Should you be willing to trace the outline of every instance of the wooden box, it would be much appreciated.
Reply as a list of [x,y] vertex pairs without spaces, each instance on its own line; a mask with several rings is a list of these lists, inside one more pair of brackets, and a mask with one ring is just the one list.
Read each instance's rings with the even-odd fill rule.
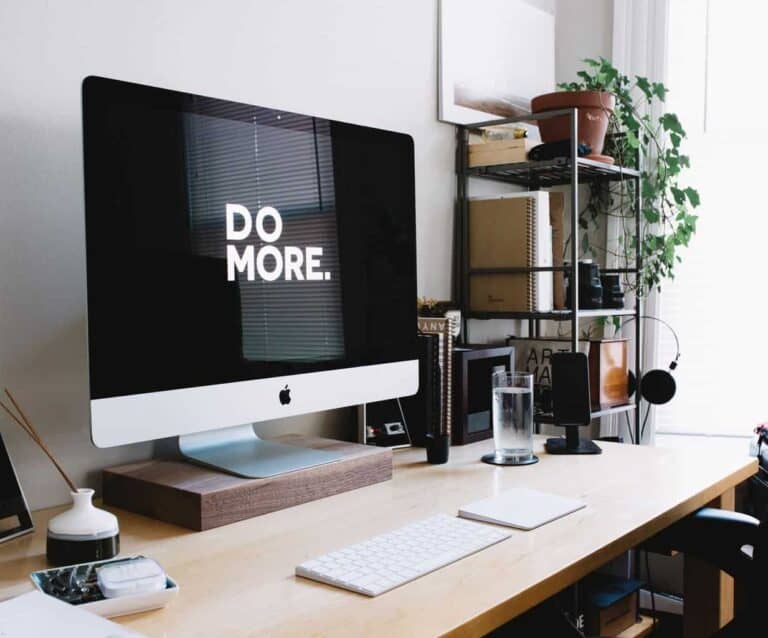
[[523,162],[527,161],[527,157],[529,150],[542,142],[523,138],[519,139],[511,138],[511,139],[487,141],[468,144],[468,164],[470,168],[481,166],[488,166]]
[[589,356],[589,366],[591,401],[593,410],[606,409],[629,403],[628,384],[627,339],[605,339],[601,340],[590,341]]
[[110,468],[103,471],[103,503],[198,531],[213,528],[310,501],[391,479],[392,473],[392,451],[387,448],[378,448],[358,444],[298,435],[285,435],[273,439],[283,443],[341,452],[345,457],[338,461],[263,479],[246,479],[178,460],[153,460]]
[[638,593],[634,592],[618,600],[608,607],[602,608],[589,608],[586,618],[586,629],[587,635],[605,638],[617,637],[626,629],[636,623],[638,608]]
[[586,634],[590,636],[597,636],[608,638],[624,636],[622,632],[635,625],[638,619],[638,593],[642,585],[641,581],[622,578],[607,574],[593,573],[584,580],[580,589],[585,615]]

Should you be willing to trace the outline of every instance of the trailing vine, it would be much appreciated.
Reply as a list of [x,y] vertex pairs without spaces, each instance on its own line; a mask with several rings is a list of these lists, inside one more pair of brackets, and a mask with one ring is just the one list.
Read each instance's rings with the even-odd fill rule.
[[[584,59],[586,69],[577,73],[579,81],[559,84],[559,88],[568,91],[594,90],[613,93],[617,104],[611,115],[604,153],[613,156],[619,165],[641,168],[641,231],[639,239],[642,258],[642,268],[637,279],[626,278],[625,284],[644,296],[654,287],[659,288],[664,280],[674,278],[675,265],[681,261],[679,249],[688,245],[696,229],[697,215],[692,212],[700,203],[699,193],[693,188],[681,186],[680,179],[683,170],[690,167],[689,157],[681,152],[681,143],[687,136],[676,114],[664,111],[655,119],[651,114],[656,106],[664,103],[668,90],[662,83],[652,82],[640,75],[631,79],[617,70],[609,60]],[[601,218],[612,215],[620,219],[622,230],[619,237],[619,256],[625,264],[633,264],[638,239],[634,227],[635,204],[634,180],[593,183],[587,204],[580,213],[579,222],[583,229],[598,225]],[[583,250],[590,250],[586,241],[582,245]],[[645,160],[638,166],[639,156]]]

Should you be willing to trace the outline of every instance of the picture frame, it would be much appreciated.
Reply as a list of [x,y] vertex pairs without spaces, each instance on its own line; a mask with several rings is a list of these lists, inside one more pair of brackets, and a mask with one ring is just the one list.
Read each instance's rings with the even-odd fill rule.
[[[438,70],[438,120],[461,124],[518,116],[530,112],[530,99],[555,90],[555,15],[522,0],[439,0]],[[537,127],[529,126],[529,137],[532,129],[538,139]],[[536,60],[535,66],[526,62],[532,59]]]
[[13,539],[33,531],[34,527],[27,502],[8,451],[0,434],[0,543]]

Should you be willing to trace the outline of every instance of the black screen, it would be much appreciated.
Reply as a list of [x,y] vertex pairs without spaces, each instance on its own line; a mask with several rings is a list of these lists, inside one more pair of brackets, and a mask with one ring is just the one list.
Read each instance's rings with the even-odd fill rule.
[[414,359],[416,279],[413,144],[407,135],[265,108],[89,76],[83,84],[88,310],[91,395],[94,399]]
[[556,425],[566,426],[581,425],[588,425],[591,420],[591,408],[588,359],[584,353],[576,352],[558,352],[551,355],[552,368],[553,416]]

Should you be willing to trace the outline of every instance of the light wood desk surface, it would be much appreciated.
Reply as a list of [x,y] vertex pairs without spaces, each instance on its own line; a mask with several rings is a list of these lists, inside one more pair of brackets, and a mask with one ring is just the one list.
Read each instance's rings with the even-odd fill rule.
[[[756,459],[721,455],[711,451],[654,448],[603,443],[601,456],[549,456],[541,451],[542,440],[537,440],[541,461],[534,466],[501,468],[480,463],[480,457],[491,445],[487,442],[452,449],[449,465],[427,466],[422,448],[396,451],[394,480],[208,531],[196,533],[118,510],[123,553],[142,553],[157,559],[180,585],[180,596],[166,609],[125,617],[118,621],[150,637],[231,636],[395,636],[480,635],[516,616],[667,526],[725,493],[757,471]],[[374,599],[295,577],[294,566],[309,558],[436,513],[455,513],[460,505],[519,485],[584,499],[588,507],[531,532],[513,531],[512,538]],[[0,599],[31,589],[27,574],[44,566],[44,524],[57,509],[36,513],[36,533],[0,546]]]

